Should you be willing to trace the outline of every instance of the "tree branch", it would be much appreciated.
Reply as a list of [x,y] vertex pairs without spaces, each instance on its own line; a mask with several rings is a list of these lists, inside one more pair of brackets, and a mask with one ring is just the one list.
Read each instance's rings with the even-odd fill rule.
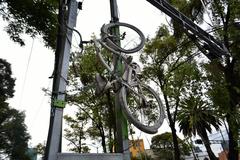
[[227,49],[229,50],[229,45],[228,36],[227,32],[228,34],[228,25],[230,18],[230,12],[231,14],[230,8],[230,4],[229,2],[227,9],[227,11],[225,23],[223,23],[224,25],[224,43]]
[[[76,144],[74,140],[70,139],[65,136],[64,137],[64,138],[74,145],[76,148],[79,148],[79,145]],[[81,152],[80,150],[79,154]]]
[[[176,122],[176,118],[178,113],[178,108],[180,100],[178,97],[176,103],[175,107],[174,118],[173,117],[174,124]],[[179,88],[179,90],[180,90],[180,89]]]
[[220,4],[215,0],[214,1],[214,5],[215,5],[218,12],[219,13],[223,23],[225,22],[223,13],[220,6],[219,7]]

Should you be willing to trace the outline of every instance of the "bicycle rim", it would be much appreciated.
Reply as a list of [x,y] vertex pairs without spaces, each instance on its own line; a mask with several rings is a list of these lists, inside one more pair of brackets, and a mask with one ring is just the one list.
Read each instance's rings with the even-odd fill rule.
[[[104,25],[103,26],[101,30],[103,35],[104,35],[105,39],[104,39],[110,47],[118,51],[123,52],[127,54],[136,52],[142,49],[144,45],[145,41],[145,38],[143,34],[139,29],[132,25],[126,23],[122,23],[120,22],[118,23],[111,23]],[[118,32],[119,30],[119,35],[117,36],[113,36],[112,32]]]
[[119,97],[123,110],[125,114],[128,119],[128,121],[135,125],[137,128],[144,132],[152,134],[157,133],[158,129],[162,124],[165,117],[163,104],[162,103],[159,97],[155,91],[150,87],[148,85],[135,83],[131,85],[131,89],[125,86],[121,88]]

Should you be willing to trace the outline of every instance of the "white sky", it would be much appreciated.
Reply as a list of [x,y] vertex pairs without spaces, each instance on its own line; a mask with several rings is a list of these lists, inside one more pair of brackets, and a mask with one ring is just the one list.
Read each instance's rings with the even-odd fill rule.
[[[54,53],[50,50],[46,49],[43,45],[41,38],[35,38],[34,42],[29,36],[23,36],[26,41],[26,46],[22,47],[10,40],[8,36],[3,30],[3,26],[7,24],[0,22],[1,46],[1,51],[0,58],[6,59],[10,63],[12,64],[13,77],[16,77],[15,95],[9,102],[12,107],[26,111],[26,123],[29,131],[32,137],[31,142],[32,146],[44,141],[46,141],[49,124],[49,112],[50,110],[49,97],[45,96],[41,88],[52,88],[51,80],[48,77],[52,74],[54,62]],[[118,0],[118,5],[120,16],[120,21],[129,23],[139,28],[145,35],[153,37],[160,24],[165,22],[165,14],[162,13],[145,0]],[[76,29],[80,31],[84,40],[89,40],[92,33],[99,34],[99,30],[102,25],[110,21],[110,15],[109,0],[85,0],[83,4],[83,10],[79,11]],[[166,131],[170,131],[166,123],[159,129],[159,133],[162,133]],[[33,43],[32,53],[28,70],[27,67],[29,56],[31,51],[32,43]],[[146,137],[144,134],[146,148],[149,147]],[[68,107],[64,110],[71,113],[71,108]],[[26,72],[27,72],[26,78],[24,77]],[[147,138],[150,142],[151,138]],[[62,147],[65,151],[66,147]]]

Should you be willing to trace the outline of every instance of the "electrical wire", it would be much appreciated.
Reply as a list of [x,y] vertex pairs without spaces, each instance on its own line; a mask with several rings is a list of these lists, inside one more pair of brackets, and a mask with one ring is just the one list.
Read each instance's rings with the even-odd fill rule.
[[[40,103],[40,104],[35,111],[34,116],[29,127],[30,129],[33,128],[34,128],[37,117],[38,118],[40,111],[40,110],[42,107],[44,101],[47,96],[45,92],[44,91],[44,95],[43,93]],[[50,78],[47,86],[47,88],[49,88],[52,81]]]
[[26,68],[24,75],[24,78],[21,91],[20,99],[19,103],[19,107],[21,107],[22,103],[23,96],[25,88],[26,81],[28,73],[29,68],[32,55],[33,52],[34,42],[35,39],[33,38],[31,47],[27,63]]

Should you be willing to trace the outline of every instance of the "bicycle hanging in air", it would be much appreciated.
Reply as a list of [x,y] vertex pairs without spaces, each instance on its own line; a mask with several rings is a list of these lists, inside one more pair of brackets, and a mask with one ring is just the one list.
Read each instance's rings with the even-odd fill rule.
[[[128,120],[132,124],[142,131],[152,134],[157,133],[158,129],[162,124],[165,117],[164,111],[164,107],[158,94],[149,86],[140,81],[139,77],[140,73],[140,68],[138,64],[132,61],[133,58],[129,54],[137,52],[143,48],[145,42],[145,38],[143,34],[139,29],[132,25],[125,23],[118,22],[116,23],[111,23],[101,26],[101,39],[94,39],[90,41],[82,41],[81,34],[77,30],[73,29],[75,31],[79,34],[80,38],[80,47],[82,48],[84,43],[93,43],[98,57],[100,61],[111,75],[112,79],[110,82],[102,76],[96,73],[96,94],[100,94],[104,92],[109,89],[114,88],[115,84],[119,87],[120,93],[118,98],[125,116]],[[101,53],[100,46],[106,49],[117,56],[123,63],[124,67],[123,73],[121,75],[117,74],[111,66],[104,59]],[[112,31],[117,28],[119,33],[117,36],[112,34],[111,35]]]

